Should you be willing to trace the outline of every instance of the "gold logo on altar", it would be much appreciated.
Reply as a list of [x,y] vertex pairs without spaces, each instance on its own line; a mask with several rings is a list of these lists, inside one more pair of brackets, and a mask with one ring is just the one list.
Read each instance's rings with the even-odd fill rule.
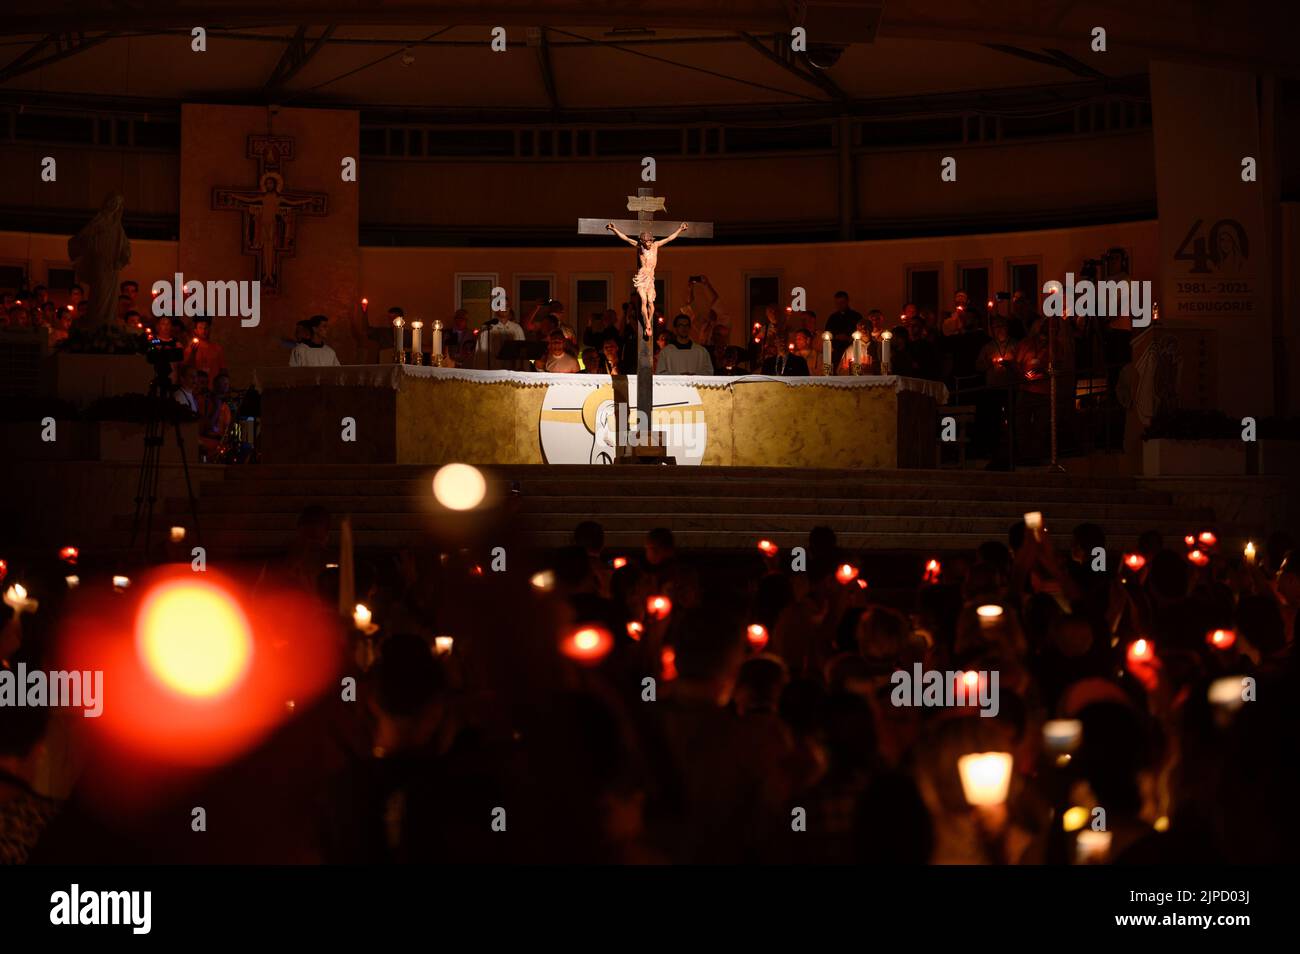
[[[542,454],[548,464],[612,464],[616,456],[620,429],[625,433],[624,441],[629,441],[628,430],[635,431],[638,417],[634,389],[629,389],[630,408],[618,405],[612,384],[591,385],[566,383],[549,385],[543,400],[539,423]],[[649,428],[654,443],[666,447],[679,464],[699,465],[707,442],[707,424],[702,400],[696,387],[656,380],[654,384],[654,406]]]

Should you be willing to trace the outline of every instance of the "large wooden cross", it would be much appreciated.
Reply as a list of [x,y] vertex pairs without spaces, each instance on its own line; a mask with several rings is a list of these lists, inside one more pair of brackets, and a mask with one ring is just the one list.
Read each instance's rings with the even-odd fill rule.
[[[655,196],[653,188],[639,188],[636,196],[628,196],[627,210],[637,214],[637,218],[620,220],[585,218],[578,219],[578,235],[606,235],[610,223],[629,236],[635,237],[646,232],[657,238],[669,236],[675,232],[680,220],[655,220],[654,212],[666,212],[665,197]],[[648,429],[653,417],[653,379],[654,339],[638,333],[636,405],[638,410],[644,411]],[[713,222],[692,222],[681,236],[687,238],[713,238]],[[626,442],[626,435],[620,432],[617,436],[619,460],[655,455],[634,453]],[[639,435],[638,451],[650,450],[649,434]],[[620,381],[615,381],[616,395],[620,390]]]
[[248,156],[258,162],[257,188],[250,190],[217,187],[212,190],[212,206],[213,210],[237,210],[243,212],[241,243],[244,254],[254,256],[254,280],[260,281],[261,291],[275,293],[281,286],[281,259],[294,254],[296,249],[296,223],[298,214],[325,215],[328,210],[328,196],[323,193],[289,191],[285,189],[283,163],[293,157],[293,140],[289,137],[254,134],[248,137]]

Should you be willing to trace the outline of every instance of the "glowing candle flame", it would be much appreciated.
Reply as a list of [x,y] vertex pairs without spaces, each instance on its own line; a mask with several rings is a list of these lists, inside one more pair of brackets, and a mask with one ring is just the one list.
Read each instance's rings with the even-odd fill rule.
[[577,629],[562,641],[560,647],[561,651],[566,657],[585,664],[597,663],[610,652],[613,646],[613,636],[604,628],[589,626]]
[[1050,752],[1056,753],[1073,751],[1078,745],[1082,738],[1082,722],[1077,719],[1056,719],[1045,722],[1043,726],[1043,738],[1046,749]]
[[755,651],[761,651],[766,645],[769,639],[768,632],[762,624],[756,623],[748,625],[747,632],[747,636],[749,644]]
[[1139,571],[1144,567],[1147,561],[1143,555],[1138,553],[1130,553],[1124,556],[1124,562],[1127,567],[1134,572]]
[[628,636],[634,641],[639,641],[644,631],[643,623],[633,620],[628,622],[626,627]]
[[1253,542],[1247,542],[1243,551],[1243,554],[1247,565],[1254,566],[1256,561],[1256,548]]
[[995,806],[1003,804],[1006,800],[1011,779],[1012,756],[1005,752],[990,752],[965,755],[958,759],[958,768],[964,795],[969,805],[976,806]]
[[999,623],[1003,615],[1004,611],[1002,606],[994,604],[986,604],[977,607],[976,611],[980,621],[981,627],[987,628],[995,626]]
[[661,657],[661,676],[664,681],[670,681],[674,680],[679,676],[675,664],[675,650],[671,647],[666,647],[662,650]]
[[620,569],[628,565],[628,559],[625,557],[617,557],[613,559],[611,564],[613,569]]
[[1217,536],[1212,532],[1207,530],[1200,533],[1198,537],[1199,543],[1207,547],[1214,547],[1217,543]]
[[1127,657],[1130,663],[1138,663],[1145,662],[1151,659],[1154,654],[1153,648],[1149,641],[1145,639],[1138,639],[1131,643],[1127,649]]
[[131,585],[131,581],[129,577],[122,575],[116,575],[112,577],[112,584],[115,591],[120,593],[125,591]]
[[1189,534],[1184,537],[1184,542],[1186,546],[1190,548],[1194,546],[1196,542],[1195,536]]
[[186,529],[182,526],[174,526],[170,528],[170,540],[174,543],[179,543],[184,540],[186,533]]
[[74,546],[65,546],[59,550],[60,559],[67,563],[74,564],[77,562],[79,555],[79,549]]
[[1234,630],[1217,629],[1208,634],[1207,639],[1208,644],[1217,649],[1226,650],[1232,647],[1236,641],[1236,634]]
[[936,584],[940,582],[941,576],[941,563],[936,559],[932,559],[927,562],[924,575],[924,582],[932,584]]
[[530,580],[530,584],[536,589],[543,592],[549,592],[554,588],[555,578],[553,571],[549,570],[543,570],[533,575]]
[[1200,567],[1206,566],[1210,561],[1210,557],[1199,549],[1193,549],[1188,555],[1188,560],[1194,565]]
[[846,585],[856,579],[859,574],[859,569],[851,564],[845,563],[837,567],[836,576],[837,580],[842,584]]
[[759,550],[766,556],[770,558],[777,555],[779,548],[772,541],[765,539],[761,539],[757,545]]
[[663,620],[671,613],[672,605],[671,601],[668,597],[661,595],[652,595],[647,600],[646,608],[647,614],[656,620]]
[[447,636],[436,636],[434,640],[434,647],[436,655],[450,655],[452,651],[454,642],[453,637]]

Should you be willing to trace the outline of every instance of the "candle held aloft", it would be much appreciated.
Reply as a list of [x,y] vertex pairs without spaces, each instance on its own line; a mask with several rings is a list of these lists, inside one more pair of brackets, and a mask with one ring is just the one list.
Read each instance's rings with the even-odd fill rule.
[[1247,542],[1243,551],[1245,561],[1248,566],[1254,566],[1256,563],[1256,549],[1253,542]]
[[1005,752],[990,752],[965,755],[958,759],[958,768],[964,796],[969,804],[976,807],[993,807],[1003,804],[1006,800],[1011,779],[1012,756]]

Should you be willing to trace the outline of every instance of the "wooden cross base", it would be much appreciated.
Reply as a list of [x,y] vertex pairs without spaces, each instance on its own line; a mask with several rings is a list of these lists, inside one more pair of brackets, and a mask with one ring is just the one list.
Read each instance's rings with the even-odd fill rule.
[[653,445],[649,446],[621,446],[616,460],[618,464],[642,464],[675,465],[676,461],[674,457],[668,455],[666,447]]

